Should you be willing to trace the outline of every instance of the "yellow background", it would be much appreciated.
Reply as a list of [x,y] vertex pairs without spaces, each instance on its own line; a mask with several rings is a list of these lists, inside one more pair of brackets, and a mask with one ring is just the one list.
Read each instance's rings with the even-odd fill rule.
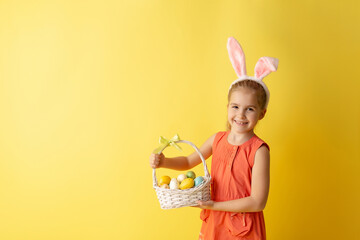
[[[229,36],[237,38],[245,51],[248,73],[252,74],[257,60],[262,56],[272,56],[280,59],[278,72],[270,74],[265,80],[272,94],[267,115],[259,124],[255,132],[271,146],[271,191],[265,212],[268,239],[359,239],[360,189],[359,173],[360,115],[358,58],[360,54],[359,1],[284,1],[246,0],[220,1],[118,1],[114,0],[96,1],[13,1],[1,0],[0,8],[0,240],[105,239],[197,239],[200,226],[199,209],[189,208],[161,210],[152,186],[152,172],[148,164],[148,156],[158,144],[158,136],[172,137],[176,133],[199,146],[213,133],[226,129],[226,95],[229,84],[237,78],[228,57],[226,43]],[[161,169],[156,173],[176,176],[177,172]],[[170,156],[180,153],[168,148],[165,153]],[[184,146],[184,155],[191,152],[190,147]],[[203,171],[200,165],[194,170],[200,175]]]

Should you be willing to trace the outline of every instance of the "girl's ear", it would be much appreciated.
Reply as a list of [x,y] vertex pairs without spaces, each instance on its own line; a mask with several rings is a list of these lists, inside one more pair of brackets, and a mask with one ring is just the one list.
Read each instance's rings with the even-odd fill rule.
[[235,38],[231,37],[229,39],[228,37],[228,42],[227,47],[231,63],[238,77],[240,77],[246,75],[246,70],[245,57],[242,49],[240,45]]
[[269,57],[261,57],[256,64],[255,69],[255,77],[259,79],[262,79],[269,74],[277,70],[279,60],[275,58]]
[[259,118],[259,120],[263,119],[266,113],[267,109],[265,109],[261,111]]

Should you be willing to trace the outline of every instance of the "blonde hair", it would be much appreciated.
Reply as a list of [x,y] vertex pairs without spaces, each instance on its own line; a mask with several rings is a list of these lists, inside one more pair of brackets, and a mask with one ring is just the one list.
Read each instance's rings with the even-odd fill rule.
[[[232,93],[240,88],[245,88],[253,90],[256,92],[258,103],[260,107],[261,110],[264,110],[266,103],[267,98],[266,93],[263,87],[258,83],[252,80],[242,80],[244,81],[240,81],[231,86],[231,87],[228,94],[228,103],[229,103]],[[227,122],[227,130],[229,130],[232,128],[231,127],[228,121]]]

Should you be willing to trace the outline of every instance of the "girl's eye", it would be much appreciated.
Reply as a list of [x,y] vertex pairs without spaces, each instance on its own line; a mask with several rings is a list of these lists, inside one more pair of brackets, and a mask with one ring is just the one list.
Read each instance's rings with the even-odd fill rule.
[[233,109],[238,109],[238,106],[232,106]]
[[246,110],[250,111],[254,111],[254,109],[253,108],[249,108]]

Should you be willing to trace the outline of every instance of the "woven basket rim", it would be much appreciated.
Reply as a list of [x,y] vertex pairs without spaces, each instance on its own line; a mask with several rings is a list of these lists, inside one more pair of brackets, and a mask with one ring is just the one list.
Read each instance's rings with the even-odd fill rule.
[[181,193],[192,192],[196,191],[201,190],[205,187],[206,187],[207,183],[211,182],[211,177],[204,177],[204,181],[199,185],[198,186],[187,189],[182,190],[180,189],[170,189],[162,188],[159,186],[154,186],[154,189],[162,191],[165,191],[171,193]]

